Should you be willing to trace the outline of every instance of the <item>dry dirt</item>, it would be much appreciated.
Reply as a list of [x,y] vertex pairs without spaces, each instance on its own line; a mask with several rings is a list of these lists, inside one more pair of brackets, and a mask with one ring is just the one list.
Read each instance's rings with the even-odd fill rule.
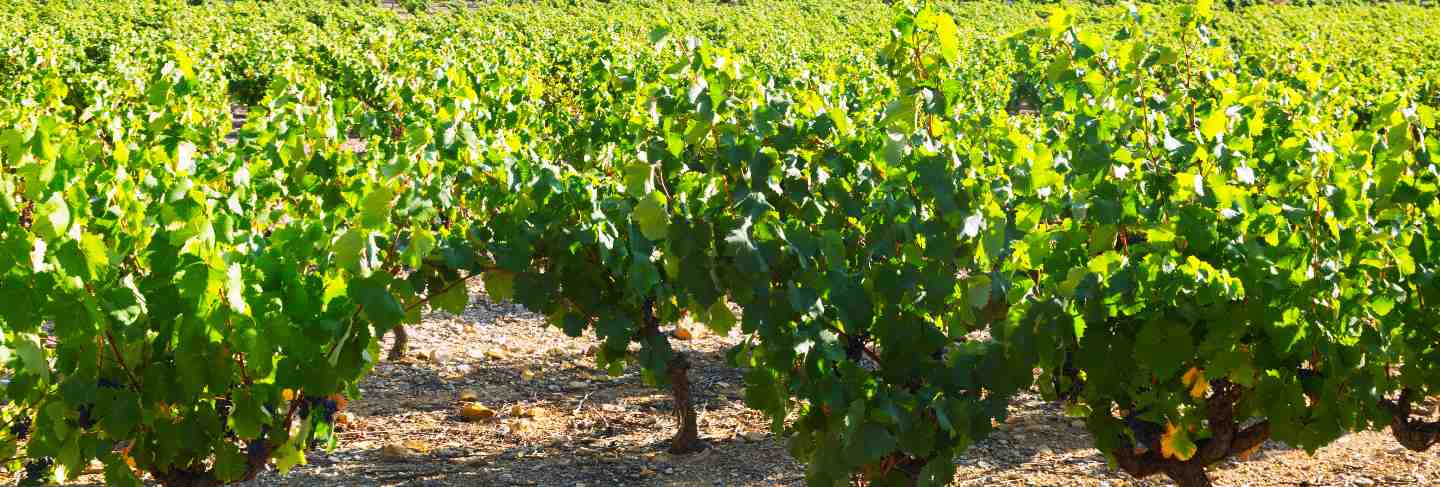
[[[663,453],[674,427],[667,395],[642,383],[638,370],[631,366],[618,378],[597,370],[587,352],[596,342],[593,337],[571,338],[517,306],[491,302],[474,288],[474,301],[460,317],[437,311],[410,328],[411,354],[404,361],[380,363],[361,386],[365,396],[350,402],[345,411],[354,418],[342,431],[335,452],[311,451],[307,464],[284,475],[271,471],[246,485],[253,487],[284,486],[776,486],[803,485],[804,470],[768,430],[768,419],[742,405],[741,373],[724,363],[724,350],[742,340],[740,335],[718,336],[695,326],[693,340],[671,342],[691,355],[701,435],[712,447],[701,454],[679,457]],[[1011,404],[1011,420],[960,459],[955,486],[1019,485],[1169,485],[1159,477],[1137,481],[1109,468],[1079,423],[1063,417],[1057,405],[1024,394]],[[1217,485],[1271,486],[1434,485],[1440,480],[1440,455],[1405,451],[1386,432],[1352,434],[1313,455],[1272,442],[1246,462],[1228,463],[1213,472]],[[468,391],[497,415],[489,421],[467,422],[461,419],[459,396]]]

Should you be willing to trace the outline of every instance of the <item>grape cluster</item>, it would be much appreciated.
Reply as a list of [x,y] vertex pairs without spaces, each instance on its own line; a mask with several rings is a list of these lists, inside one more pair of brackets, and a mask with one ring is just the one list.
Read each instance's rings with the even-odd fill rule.
[[268,456],[268,450],[263,439],[258,439],[247,442],[246,449],[247,456],[254,458],[264,458]]
[[335,413],[338,411],[338,403],[333,399],[326,397],[322,397],[306,396],[306,400],[302,406],[301,414],[308,417],[311,411],[318,411],[322,416],[322,420],[327,423],[333,423]]
[[13,420],[9,428],[10,433],[18,440],[23,440],[29,437],[32,421],[28,415],[21,415]]
[[52,475],[53,460],[49,457],[43,457],[27,462],[24,466],[24,471],[21,480],[17,483],[17,487],[38,487],[48,484]]
[[93,427],[96,423],[93,413],[94,407],[94,403],[87,403],[78,407],[79,416],[78,421],[79,426],[83,429],[88,430]]
[[226,425],[224,429],[226,438],[232,440],[237,440],[236,433],[229,427],[227,421],[234,406],[228,396],[215,399],[215,408],[219,419],[221,423]]

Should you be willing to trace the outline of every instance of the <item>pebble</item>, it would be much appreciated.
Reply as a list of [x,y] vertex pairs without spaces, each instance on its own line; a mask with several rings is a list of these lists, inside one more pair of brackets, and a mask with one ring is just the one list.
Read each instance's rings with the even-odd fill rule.
[[1082,420],[1077,419],[1071,421],[1070,424],[1071,427],[1079,429],[1083,429],[1086,427],[1086,423]]
[[587,382],[575,380],[577,381],[571,381],[567,384],[569,388],[583,388],[588,386]]
[[1354,485],[1367,486],[1374,485],[1375,481],[1366,477],[1357,477],[1352,481]]

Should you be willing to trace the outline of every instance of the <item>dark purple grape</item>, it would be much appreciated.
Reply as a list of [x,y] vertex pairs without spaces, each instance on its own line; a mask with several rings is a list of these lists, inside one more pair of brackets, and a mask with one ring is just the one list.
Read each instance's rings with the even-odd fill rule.
[[31,418],[27,415],[22,415],[13,420],[10,426],[10,432],[16,439],[23,440],[28,438],[31,426]]
[[24,466],[23,476],[17,484],[17,487],[37,487],[45,485],[51,482],[53,461],[50,457],[44,457],[28,461]]

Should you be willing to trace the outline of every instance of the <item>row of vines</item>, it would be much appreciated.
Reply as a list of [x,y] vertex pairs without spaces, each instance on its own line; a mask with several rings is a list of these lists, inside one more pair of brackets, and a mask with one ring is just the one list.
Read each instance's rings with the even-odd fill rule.
[[[687,360],[658,329],[683,317],[748,337],[729,357],[745,374],[745,404],[769,415],[814,484],[944,485],[954,478],[954,459],[1003,421],[1012,395],[1036,387],[1084,423],[1114,465],[1138,477],[1163,473],[1183,485],[1208,485],[1206,467],[1273,439],[1314,450],[1352,431],[1389,427],[1403,446],[1423,451],[1440,439],[1440,423],[1424,422],[1411,406],[1440,392],[1440,288],[1440,213],[1436,108],[1440,106],[1440,26],[1423,6],[1213,9],[1208,0],[1189,5],[1095,7],[795,2],[698,7],[690,14],[637,4],[509,7],[404,18],[366,7],[259,2],[190,6],[168,2],[24,2],[0,15],[0,459],[32,482],[72,477],[98,459],[110,485],[223,485],[303,463],[307,448],[334,443],[333,407],[384,354],[377,338],[418,320],[426,307],[458,311],[469,302],[464,283],[479,278],[492,298],[517,301],[575,337],[590,333],[604,341],[596,360],[613,372],[638,361],[649,383],[675,390],[681,420],[672,451],[697,450],[693,416],[684,405]],[[816,19],[812,28],[785,26],[789,15]]]

